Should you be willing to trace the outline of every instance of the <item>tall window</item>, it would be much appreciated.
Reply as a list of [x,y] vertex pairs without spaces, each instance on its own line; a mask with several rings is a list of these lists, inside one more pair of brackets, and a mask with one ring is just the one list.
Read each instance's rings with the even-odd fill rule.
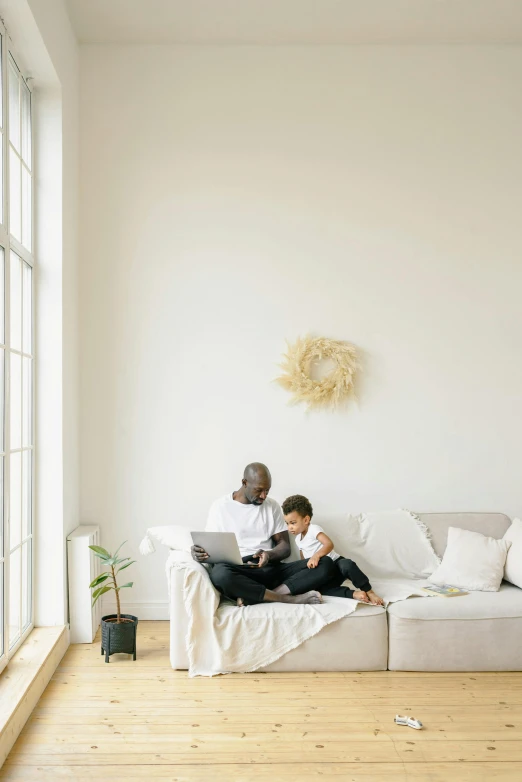
[[1,80],[0,123],[1,145],[0,166],[2,186],[0,190],[0,404],[2,409],[0,419],[0,671],[33,627],[33,488],[34,442],[33,407],[33,217],[31,93],[9,44],[9,38],[0,24],[1,64]]

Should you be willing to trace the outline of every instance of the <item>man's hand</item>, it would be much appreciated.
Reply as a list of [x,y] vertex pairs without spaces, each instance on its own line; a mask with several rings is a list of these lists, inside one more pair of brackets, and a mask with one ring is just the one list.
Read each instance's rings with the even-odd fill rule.
[[312,569],[318,566],[320,559],[320,557],[316,554],[309,558],[307,565],[308,568]]
[[252,555],[254,559],[259,559],[258,563],[251,566],[255,567],[263,567],[268,564],[270,560],[268,551],[263,550],[259,550],[254,554]]
[[209,558],[209,554],[201,547],[196,545],[192,545],[191,550],[192,558],[197,562],[202,564]]

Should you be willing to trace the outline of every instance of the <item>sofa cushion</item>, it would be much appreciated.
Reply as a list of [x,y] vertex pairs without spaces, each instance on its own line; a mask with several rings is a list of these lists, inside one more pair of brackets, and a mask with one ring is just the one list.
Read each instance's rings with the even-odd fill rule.
[[504,567],[508,550],[511,544],[509,541],[492,538],[473,531],[450,527],[448,533],[448,544],[441,564],[431,575],[430,580],[434,585],[443,586],[448,584],[465,590],[476,591],[498,591],[504,574]]
[[522,521],[518,518],[513,520],[511,527],[507,531],[504,536],[504,540],[510,541],[511,545],[506,560],[504,578],[522,589]]
[[[355,612],[342,619],[327,626],[318,633],[265,668],[260,670],[272,672],[313,671],[381,671],[387,669],[388,646],[388,632],[386,611],[382,607],[360,604]],[[343,599],[327,597],[324,601],[331,602]]]
[[419,513],[419,518],[427,527],[430,533],[432,546],[439,557],[443,557],[446,548],[449,528],[454,527],[477,532],[496,539],[501,539],[511,524],[509,517],[500,513],[483,513],[462,512],[458,513]]
[[172,550],[190,552],[193,541],[189,529],[178,525],[163,525],[149,528],[148,528],[139,548],[141,555],[146,556],[154,552],[155,548],[151,538],[168,547]]
[[522,670],[522,590],[504,582],[498,592],[487,593],[481,592],[453,598],[413,598],[390,606],[388,610],[389,642],[389,669],[400,671],[516,671]]
[[411,598],[407,600],[391,604],[387,609],[390,615],[413,620],[439,620],[443,619],[466,620],[472,620],[522,617],[522,590],[504,581],[498,592],[471,592],[467,595],[453,598],[430,597],[426,598]]

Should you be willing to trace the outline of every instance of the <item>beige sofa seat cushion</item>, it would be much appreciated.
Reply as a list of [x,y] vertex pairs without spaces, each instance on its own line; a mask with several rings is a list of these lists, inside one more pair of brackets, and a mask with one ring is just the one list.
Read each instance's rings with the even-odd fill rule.
[[[323,628],[320,632],[289,652],[266,668],[260,670],[275,672],[308,671],[381,671],[387,669],[388,636],[387,615],[384,609],[377,606],[359,605],[356,611],[348,616]],[[328,601],[341,599],[327,598]]]
[[468,620],[522,617],[522,589],[503,581],[498,592],[471,592],[467,595],[453,598],[430,597],[426,598],[411,598],[407,600],[391,604],[388,609],[389,614],[405,619],[420,620],[434,620],[451,619]]
[[504,581],[499,591],[490,593],[476,592],[466,596],[451,598],[413,598],[390,606],[388,610],[389,634],[389,669],[403,671],[522,671],[522,590]]

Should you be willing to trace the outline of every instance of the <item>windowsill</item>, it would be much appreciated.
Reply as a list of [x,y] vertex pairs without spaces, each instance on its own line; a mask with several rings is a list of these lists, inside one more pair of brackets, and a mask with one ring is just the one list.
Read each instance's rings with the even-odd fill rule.
[[0,676],[0,767],[1,767],[67,649],[69,645],[69,628],[65,626],[36,628],[32,631]]

